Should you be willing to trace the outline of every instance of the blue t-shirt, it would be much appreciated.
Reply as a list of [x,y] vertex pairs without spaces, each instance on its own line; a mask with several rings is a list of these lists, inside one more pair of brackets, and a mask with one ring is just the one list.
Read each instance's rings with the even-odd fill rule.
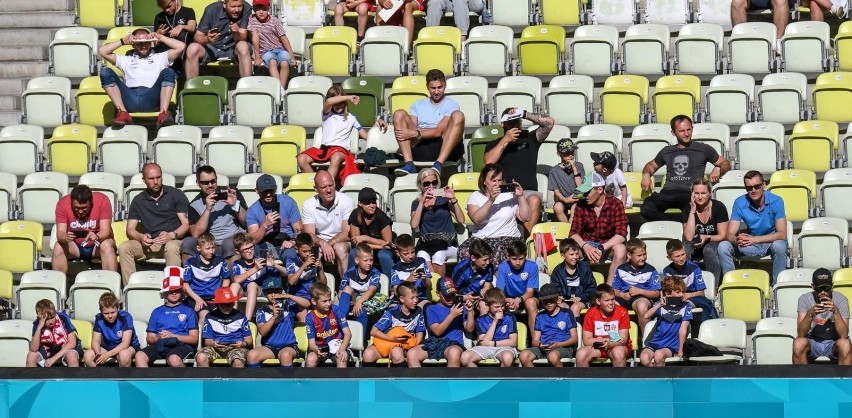
[[[312,265],[305,269],[294,285],[288,285],[288,293],[310,300],[310,286],[317,282],[318,276],[318,268]],[[284,264],[288,275],[296,273],[304,262],[300,257],[296,256],[284,260]]]
[[248,318],[241,312],[237,310],[232,310],[229,314],[225,314],[217,308],[206,315],[204,326],[202,332],[202,338],[207,339],[212,339],[222,344],[233,344],[243,340],[251,335]]
[[613,280],[612,287],[622,292],[628,292],[631,286],[644,290],[660,291],[660,278],[656,268],[647,263],[637,270],[628,262],[627,262],[618,267]]
[[775,221],[786,218],[784,202],[779,196],[773,194],[769,191],[764,191],[764,206],[758,209],[752,206],[750,201],[747,195],[743,195],[737,198],[734,203],[731,215],[731,220],[741,222],[748,228],[749,234],[756,236],[761,236],[776,232],[775,225]]
[[378,289],[378,293],[383,293],[380,280],[381,274],[374,266],[365,278],[361,278],[358,270],[358,266],[356,265],[349,268],[344,274],[338,290],[343,291],[346,286],[350,286],[353,290],[356,296],[368,290],[372,285]]
[[[517,325],[513,315],[505,313],[501,321],[496,328],[492,340],[497,341],[505,340],[509,338],[510,334],[517,333]],[[483,336],[487,333],[494,319],[490,314],[486,314],[477,318],[476,322],[478,335]]]
[[452,274],[452,278],[459,293],[463,295],[474,294],[480,294],[485,283],[493,283],[493,267],[490,263],[483,271],[475,271],[471,259],[467,258],[459,262],[454,269]]
[[314,310],[310,310],[306,316],[305,320],[307,337],[309,339],[314,339],[317,346],[322,347],[327,346],[328,341],[335,339],[344,339],[343,329],[348,328],[348,323],[346,319],[346,313],[341,311],[338,305],[332,305],[331,309],[334,315],[322,315]]
[[436,128],[444,117],[449,117],[453,111],[460,110],[459,104],[449,97],[445,97],[441,102],[436,105],[432,103],[430,98],[426,98],[415,101],[411,106],[409,114],[417,118],[418,124],[418,128]]
[[511,298],[516,298],[521,296],[529,289],[538,290],[539,286],[539,272],[537,264],[531,260],[526,260],[521,269],[517,270],[512,268],[509,259],[500,263],[497,272],[495,286],[503,291],[506,297]]
[[455,318],[449,325],[444,333],[440,335],[431,332],[432,325],[442,323],[449,315],[451,307],[440,303],[434,303],[427,305],[425,312],[427,324],[430,329],[430,335],[451,340],[461,345],[464,345],[464,322],[469,314],[466,308],[463,308],[463,314]]
[[119,310],[115,321],[111,324],[106,322],[100,313],[96,315],[93,327],[93,331],[101,334],[101,346],[107,350],[111,350],[118,346],[122,341],[123,333],[130,332],[132,335],[130,342],[130,346],[138,350],[140,346],[140,344],[134,328],[133,319],[130,313],[122,310]]
[[[415,270],[422,267],[427,277],[431,277],[431,273],[425,260],[420,257],[416,257],[409,263],[405,263],[401,261],[394,265],[391,276],[391,287],[393,288],[408,280],[408,279]],[[418,291],[418,298],[421,300],[425,300],[429,298],[428,290],[423,279],[417,279],[414,283]]]
[[[456,230],[453,223],[452,212],[452,206],[447,198],[443,197],[436,197],[434,206],[430,208],[424,207],[421,213],[421,217],[419,227],[420,233],[439,233],[443,232],[455,234]],[[420,203],[418,200],[413,200],[411,207],[411,213],[415,212]]]
[[[290,299],[286,298],[284,308],[279,310],[279,314],[271,332],[261,337],[261,345],[273,347],[277,349],[290,346],[295,347],[297,343],[293,328],[293,321],[295,314],[291,312],[292,305],[296,304]],[[272,319],[272,311],[268,305],[257,310],[255,316],[258,327]]]
[[[248,276],[246,280],[241,283],[241,287],[245,290],[249,284],[253,282],[262,287],[267,279],[279,275],[275,267],[267,266]],[[252,269],[254,266],[254,260],[247,262],[241,258],[238,260],[233,262],[233,276],[236,277],[241,275]],[[257,253],[257,248],[254,252]]]
[[572,329],[576,328],[577,324],[573,313],[567,309],[562,309],[557,307],[557,311],[553,316],[544,310],[537,314],[535,322],[535,331],[541,331],[540,342],[546,345],[568,341]]
[[222,286],[223,280],[231,278],[231,274],[226,261],[222,256],[215,255],[208,265],[201,259],[201,255],[197,254],[187,259],[184,274],[184,280],[197,295],[206,301],[214,298],[215,290]]
[[295,235],[292,225],[297,222],[301,221],[301,217],[298,206],[294,199],[282,193],[277,196],[277,205],[266,209],[259,200],[253,203],[248,209],[246,213],[246,226],[261,225],[268,214],[276,209],[279,211],[279,222],[269,227],[265,233],[264,237],[273,237],[280,232],[287,234],[292,239]]
[[154,309],[151,314],[146,332],[153,333],[158,333],[164,330],[171,332],[172,334],[184,336],[189,335],[190,330],[197,330],[198,326],[197,321],[196,314],[193,308],[183,304],[175,306],[162,305]]
[[664,306],[657,310],[656,315],[657,322],[653,332],[646,344],[654,346],[656,348],[668,348],[672,350],[673,354],[677,354],[679,346],[679,333],[681,325],[684,321],[689,322],[693,319],[691,304],[686,303],[677,311],[669,311]]
[[694,262],[688,259],[682,269],[677,269],[673,264],[673,263],[664,268],[663,273],[664,276],[678,276],[683,278],[687,288],[686,292],[690,293],[705,290],[706,287],[700,267]]
[[408,333],[413,334],[426,331],[426,327],[422,308],[418,306],[407,314],[402,311],[402,305],[387,309],[375,325],[376,329],[386,333],[392,328],[401,327]]

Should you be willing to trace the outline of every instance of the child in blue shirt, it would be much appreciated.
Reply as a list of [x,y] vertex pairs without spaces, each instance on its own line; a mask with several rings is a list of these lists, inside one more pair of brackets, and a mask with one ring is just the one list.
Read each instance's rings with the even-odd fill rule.
[[416,256],[415,241],[411,235],[407,234],[400,234],[395,241],[396,251],[401,260],[393,266],[391,279],[391,283],[392,292],[395,293],[398,286],[403,282],[409,282],[413,283],[417,289],[418,297],[418,305],[423,309],[429,301],[429,296],[432,288],[431,275],[427,262],[422,258]]
[[[311,286],[316,283],[327,283],[327,278],[324,271],[321,258],[317,257],[319,253],[319,247],[313,245],[313,241],[311,235],[307,233],[301,233],[296,236],[295,241],[296,257],[289,258],[284,260],[286,271],[288,293],[292,294],[301,298],[308,300],[312,297],[310,291]],[[294,312],[298,321],[304,322],[308,311],[297,305],[290,305],[298,309]]]
[[575,240],[569,238],[561,241],[559,245],[559,250],[564,260],[556,266],[551,273],[551,281],[556,287],[563,301],[559,306],[571,310],[575,318],[579,316],[581,311],[592,306],[596,296],[596,282],[588,262],[582,259],[582,250]]
[[119,309],[119,301],[117,296],[110,292],[106,292],[99,299],[100,313],[96,315],[92,335],[91,348],[85,351],[83,358],[87,367],[96,367],[105,363],[113,357],[117,360],[119,367],[131,367],[135,352],[140,350],[140,344],[134,328],[133,317],[126,311]]
[[33,367],[39,366],[50,367],[59,364],[69,367],[79,367],[79,362],[82,355],[82,345],[73,323],[65,312],[58,312],[53,302],[48,299],[40,299],[35,306],[38,319],[33,321],[33,329],[29,352],[26,359],[26,367]]
[[465,351],[462,355],[461,362],[463,367],[476,367],[479,361],[489,359],[495,359],[499,361],[501,367],[512,367],[518,354],[516,347],[518,339],[517,325],[514,316],[505,314],[506,297],[500,289],[492,288],[485,292],[483,300],[488,308],[488,313],[476,319],[477,345]]
[[166,295],[164,305],[157,307],[152,311],[146,331],[146,347],[135,354],[135,367],[148,367],[155,361],[159,359],[165,359],[169,367],[184,367],[184,360],[195,352],[195,348],[198,343],[199,334],[195,311],[190,307],[182,303],[185,296],[186,285],[181,276],[179,267],[165,267],[165,276],[161,292]]
[[651,320],[645,318],[645,314],[652,305],[652,301],[660,298],[660,279],[656,268],[646,263],[647,255],[645,242],[638,238],[629,239],[625,244],[628,255],[628,261],[618,267],[614,276],[612,286],[615,291],[616,301],[622,306],[635,312],[637,316],[640,335],[644,332],[644,326]]
[[561,308],[562,298],[556,286],[549,283],[542,286],[538,300],[545,309],[536,316],[534,330],[532,336],[532,346],[521,353],[519,357],[522,367],[534,367],[533,362],[538,359],[547,359],[549,364],[554,367],[562,367],[561,359],[573,357],[575,347],[578,341],[576,320],[571,310]]
[[692,305],[684,299],[686,286],[682,279],[676,276],[666,276],[662,282],[662,292],[664,297],[645,313],[646,320],[656,317],[657,322],[644,344],[640,357],[641,364],[646,367],[664,367],[666,359],[674,356],[683,357],[683,346],[687,336],[689,324],[692,319]]
[[373,249],[364,241],[355,246],[355,265],[349,268],[343,275],[339,288],[339,306],[363,325],[363,329],[367,330],[367,315],[382,311],[387,306],[388,302],[387,296],[382,293],[380,278],[381,274],[373,265]]
[[315,283],[310,287],[311,301],[316,308],[308,312],[305,323],[308,342],[308,351],[306,355],[306,367],[314,367],[328,359],[333,358],[338,368],[346,368],[350,357],[349,349],[352,336],[345,314],[339,309],[338,305],[332,305],[332,291],[325,283]]
[[264,283],[263,292],[270,303],[258,310],[255,316],[258,329],[258,333],[261,337],[261,343],[247,353],[246,368],[260,368],[262,362],[268,359],[278,359],[282,367],[293,367],[293,362],[299,355],[298,345],[294,331],[292,310],[289,305],[296,304],[306,309],[310,307],[310,301],[303,298],[285,293],[281,279],[277,277],[272,277]]
[[686,286],[686,290],[684,291],[683,298],[690,301],[696,308],[702,308],[702,320],[718,318],[718,314],[713,303],[705,295],[706,286],[703,278],[702,271],[698,265],[692,261],[687,259],[685,248],[681,240],[673,239],[668,241],[666,246],[667,256],[671,262],[663,271],[663,276],[677,276],[682,278]]
[[510,311],[517,311],[526,310],[529,329],[533,329],[536,315],[538,311],[538,305],[535,296],[539,286],[539,272],[537,264],[532,260],[527,259],[527,247],[522,240],[516,240],[509,243],[507,247],[507,259],[499,265],[496,276],[496,287],[502,290],[506,297],[507,307]]
[[426,358],[437,360],[446,359],[448,367],[461,367],[461,356],[464,350],[464,332],[473,332],[475,328],[474,315],[472,311],[474,304],[473,300],[464,301],[462,295],[458,294],[452,279],[447,276],[438,280],[437,287],[440,302],[427,305],[425,313],[430,336],[422,343],[423,350],[410,354],[408,358],[410,367],[418,367]]
[[409,357],[421,357],[425,352],[419,344],[423,341],[426,329],[423,311],[418,305],[417,289],[412,282],[403,282],[397,287],[398,306],[387,309],[379,320],[372,328],[370,334],[373,338],[373,343],[364,351],[362,359],[367,364],[375,363],[379,358],[390,358],[390,367],[406,367],[410,362]]
[[187,296],[184,302],[199,314],[199,322],[203,323],[205,315],[215,307],[211,305],[206,301],[213,300],[216,288],[230,286],[231,276],[227,261],[221,256],[215,254],[216,248],[215,238],[209,233],[202,233],[197,240],[197,246],[198,254],[187,259],[184,271],[184,286]]
[[256,246],[249,235],[241,232],[234,235],[233,241],[240,258],[233,262],[233,282],[230,286],[232,294],[239,295],[241,291],[246,297],[246,315],[249,320],[253,319],[257,297],[264,282],[269,278],[281,274],[284,268],[274,263],[274,257],[273,253],[257,254],[261,249],[266,250],[266,245]]
[[210,302],[217,307],[205,317],[202,333],[203,346],[196,356],[196,367],[209,367],[212,362],[220,358],[226,358],[229,365],[235,368],[241,368],[245,366],[248,349],[253,343],[248,319],[243,313],[234,308],[234,304],[239,298],[238,294],[233,294],[229,287],[217,288],[214,299]]
[[477,310],[480,315],[484,315],[488,310],[486,305],[480,300],[487,290],[493,287],[493,282],[495,269],[491,262],[493,251],[489,244],[485,240],[477,239],[472,239],[469,248],[469,258],[459,262],[454,269],[452,275],[458,293],[464,296],[465,301],[474,300],[477,304]]

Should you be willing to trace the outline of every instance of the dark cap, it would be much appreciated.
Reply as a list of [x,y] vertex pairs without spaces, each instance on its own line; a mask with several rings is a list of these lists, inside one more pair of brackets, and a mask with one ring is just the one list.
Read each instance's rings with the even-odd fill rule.
[[812,284],[814,287],[831,286],[833,285],[831,273],[828,269],[820,268],[815,270],[812,277]]
[[542,286],[539,290],[539,298],[538,296],[539,301],[544,301],[554,299],[560,297],[559,292],[557,287],[551,283],[547,283]]
[[446,298],[451,297],[457,293],[457,289],[456,288],[452,278],[448,277],[442,277],[438,283],[438,291]]
[[563,138],[558,141],[557,146],[557,152],[563,154],[576,151],[577,147],[574,143],[570,138]]
[[368,187],[360,190],[358,194],[358,202],[363,203],[373,202],[377,201],[377,195],[374,189]]
[[264,282],[262,290],[266,293],[275,293],[283,291],[283,286],[280,277],[271,277]]
[[256,185],[256,189],[258,193],[262,193],[266,191],[273,190],[273,191],[277,189],[276,183],[273,177],[267,174],[264,174],[257,178]]
[[595,164],[600,164],[609,170],[614,170],[617,164],[616,158],[612,152],[607,151],[600,153],[591,152],[590,155],[592,159]]

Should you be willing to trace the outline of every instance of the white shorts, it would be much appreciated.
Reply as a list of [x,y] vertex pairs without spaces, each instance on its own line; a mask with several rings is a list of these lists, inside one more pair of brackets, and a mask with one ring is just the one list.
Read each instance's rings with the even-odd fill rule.
[[439,265],[444,265],[448,259],[452,258],[456,258],[458,252],[457,247],[450,246],[447,250],[437,251],[434,255],[430,256],[427,252],[423,251],[418,251],[416,255],[417,256],[422,258],[428,262]]
[[518,354],[517,350],[513,347],[502,346],[496,347],[479,346],[475,346],[467,350],[475,352],[478,355],[484,360],[491,359],[497,359],[497,355],[505,351],[510,351],[513,355],[514,358],[517,358]]

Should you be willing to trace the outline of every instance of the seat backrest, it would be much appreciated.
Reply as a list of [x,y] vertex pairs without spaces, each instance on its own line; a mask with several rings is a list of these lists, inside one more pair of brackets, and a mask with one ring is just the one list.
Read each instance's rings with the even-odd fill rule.
[[794,125],[791,137],[813,137],[826,138],[831,141],[833,148],[837,149],[839,144],[839,128],[837,123],[832,121],[818,120],[800,121]]
[[427,91],[427,84],[425,76],[416,75],[414,76],[403,76],[395,78],[392,84],[392,89],[396,90],[399,89],[411,89]]
[[[83,184],[101,189],[106,189],[112,192],[117,200],[122,200],[124,188],[124,178],[121,174],[102,172],[89,172],[80,176],[79,180],[79,184]],[[115,203],[113,210],[117,209]]]
[[704,321],[699,330],[699,334],[697,338],[703,342],[715,346],[720,349],[746,349],[746,324],[743,320],[728,318],[721,318],[719,319],[713,319]]
[[229,138],[238,139],[246,143],[251,144],[253,141],[254,134],[251,127],[238,125],[226,125],[224,126],[218,126],[214,127],[209,131],[208,136],[209,139],[220,138]]
[[787,335],[793,338],[797,338],[797,322],[796,318],[780,317],[775,317],[771,318],[765,318],[760,320],[755,326],[755,333],[777,333]]
[[52,133],[51,139],[58,139],[71,138],[83,140],[91,147],[93,153],[97,140],[97,129],[93,126],[82,124],[75,124],[69,124],[57,126]]
[[827,87],[836,86],[846,88],[850,88],[852,85],[852,73],[840,71],[841,72],[829,72],[820,74],[816,80],[815,87]]
[[816,269],[812,268],[794,268],[792,269],[788,269],[782,270],[779,274],[776,279],[776,284],[788,282],[796,282],[811,281],[813,274]]
[[803,99],[807,99],[807,78],[804,74],[793,72],[783,72],[781,73],[772,73],[765,75],[761,82],[760,90],[770,87],[784,86],[786,88],[792,88],[797,90]]
[[52,187],[60,191],[63,196],[68,193],[68,183],[69,185],[68,175],[60,172],[38,172],[29,174],[24,178],[23,185],[42,186]]
[[712,139],[717,140],[722,143],[725,149],[728,148],[730,141],[730,128],[727,124],[717,123],[698,123],[693,126],[693,134],[692,138],[699,141]]
[[849,224],[847,220],[845,219],[833,217],[820,217],[818,218],[811,218],[804,221],[801,226],[801,232],[812,231],[833,231],[845,242],[847,241]]
[[738,24],[733,26],[731,36],[733,38],[737,37],[756,38],[768,40],[771,48],[775,49],[777,36],[776,28],[774,24],[767,22],[761,22],[751,21]]
[[755,87],[755,81],[753,76],[746,74],[723,74],[712,77],[710,84],[710,87],[725,87],[737,90],[747,92],[749,98],[753,98]]
[[200,145],[202,138],[202,132],[200,127],[189,125],[174,125],[160,128],[157,132],[157,138],[163,138],[170,137],[187,138]]
[[224,77],[216,76],[198,76],[186,81],[185,90],[202,88],[213,89],[223,102],[227,104],[228,98],[228,82]]
[[24,137],[33,139],[33,142],[37,144],[39,152],[43,152],[44,134],[44,128],[38,125],[20,124],[6,126],[0,129],[0,137]]
[[284,28],[287,38],[291,45],[293,52],[296,56],[303,57],[305,56],[307,35],[304,29],[298,26],[287,26],[285,23]]
[[140,145],[142,152],[146,152],[147,144],[149,136],[148,131],[144,126],[136,125],[126,125],[116,130],[114,127],[107,127],[102,134],[102,139],[112,138],[116,138],[133,141]]
[[795,21],[793,22],[789,22],[785,28],[783,38],[785,39],[791,37],[807,37],[818,38],[826,48],[830,46],[830,28],[829,24],[823,21]]
[[636,126],[633,131],[631,141],[632,139],[651,138],[657,138],[664,139],[672,143],[674,143],[676,139],[672,133],[670,125],[661,123],[653,123],[651,124],[647,124]]
[[247,77],[242,77],[237,81],[236,88],[236,93],[243,89],[251,89],[260,90],[268,94],[273,97],[276,103],[280,101],[280,94],[281,84],[279,79],[271,76],[245,76]]
[[477,42],[483,40],[488,40],[490,43],[496,41],[501,43],[506,46],[511,55],[513,55],[513,41],[514,33],[512,28],[508,26],[494,25],[483,25],[481,26],[476,26],[471,28],[468,37],[468,42]]
[[828,182],[839,182],[852,181],[852,168],[836,168],[830,170],[826,172],[823,178],[823,184],[826,184]]
[[[9,193],[10,200],[15,200],[17,195],[17,178],[14,174],[8,173],[0,172],[0,191],[4,191]],[[1,207],[0,210],[4,210]]]
[[547,41],[555,43],[559,48],[559,52],[563,54],[565,53],[566,35],[565,30],[562,26],[556,25],[536,25],[524,28],[522,32],[520,42],[523,42],[528,40]]
[[315,173],[299,173],[289,178],[287,189],[295,189],[306,190],[314,188],[314,183]]
[[288,82],[288,91],[313,91],[325,95],[332,86],[334,84],[330,78],[323,76],[301,76],[295,77]]
[[114,294],[119,295],[121,288],[121,277],[119,273],[107,270],[84,270],[77,274],[72,289],[78,285],[101,285],[111,290]]
[[[498,81],[497,90],[506,89],[518,89],[530,94],[534,97],[536,103],[540,103],[542,84],[540,77],[526,76],[508,76],[502,78]],[[498,111],[502,112],[502,108]]]
[[366,42],[368,43],[372,40],[393,41],[401,47],[407,56],[409,50],[408,39],[408,33],[406,29],[399,26],[383,25],[381,26],[374,26],[367,29],[362,43]]
[[568,88],[580,91],[591,101],[593,101],[594,87],[594,81],[590,76],[584,75],[559,75],[550,80],[547,88],[551,89]]
[[59,290],[60,295],[63,300],[67,298],[66,277],[64,273],[52,270],[34,270],[36,271],[27,272],[22,275],[20,281],[20,285],[40,285],[50,287]]
[[131,274],[128,280],[127,286],[135,285],[152,286],[161,286],[163,278],[163,272],[159,270],[147,270],[145,271],[137,271]]
[[457,27],[451,26],[427,26],[420,29],[416,37],[416,41],[429,41],[433,42],[437,41],[451,44],[453,47],[456,54],[461,54],[462,36],[461,31]]
[[797,186],[807,188],[811,193],[811,198],[815,198],[817,189],[816,186],[816,173],[806,170],[786,169],[788,170],[780,170],[771,174],[769,181],[769,189],[784,186]]
[[649,221],[651,222],[646,222],[641,225],[638,234],[639,236],[646,235],[668,235],[675,239],[681,239],[683,234],[683,226],[680,222],[668,221]]
[[719,51],[724,50],[724,29],[720,25],[712,23],[691,23],[681,27],[678,34],[678,39],[695,38],[712,40],[716,44]]
[[599,42],[603,41],[611,45],[614,51],[619,50],[619,31],[615,26],[603,25],[594,24],[596,25],[584,25],[577,27],[572,40],[574,42],[594,41]]
[[751,122],[741,125],[738,135],[738,138],[761,138],[772,139],[779,144],[782,150],[784,147],[784,139],[785,129],[782,123],[774,122],[764,122]]
[[457,191],[478,191],[479,189],[478,185],[479,173],[458,173],[452,175],[448,180],[447,185]]
[[[176,187],[176,180],[173,174],[166,173],[162,173],[162,184],[167,186]],[[132,177],[130,181],[130,185],[144,185],[143,174],[141,173],[137,173]]]
[[610,138],[618,144],[620,149],[624,135],[623,128],[620,126],[612,124],[595,124],[591,125],[586,125],[581,127],[577,132],[577,138],[586,137],[603,137]]
[[29,80],[26,86],[26,91],[30,92],[40,90],[46,90],[58,92],[62,95],[67,104],[70,100],[71,96],[71,80],[65,77],[53,76],[47,76],[43,77],[36,77]]
[[701,81],[697,76],[682,74],[677,75],[663,76],[658,79],[655,85],[655,92],[668,91],[682,91],[691,94],[697,102],[701,102]]
[[745,285],[749,285],[758,288],[762,290],[765,298],[769,298],[771,296],[770,291],[770,277],[768,272],[756,269],[740,269],[730,271],[724,274],[721,283],[721,287],[726,284]]
[[53,43],[83,43],[89,46],[93,52],[97,50],[98,45],[98,33],[96,29],[90,27],[74,26],[76,27],[61,28],[54,34]]
[[625,41],[628,41],[632,38],[653,39],[657,40],[663,44],[663,45],[667,52],[669,48],[670,33],[668,25],[649,23],[645,23],[643,24],[638,24],[628,27],[625,36]]
[[645,76],[631,75],[616,75],[608,77],[604,83],[604,90],[613,89],[627,90],[639,94],[642,99],[643,103],[647,103],[649,88],[649,81]]
[[446,81],[446,93],[449,94],[453,92],[472,92],[478,94],[485,104],[489,103],[488,86],[488,81],[486,78],[479,76],[458,76],[449,78]]
[[355,55],[357,52],[356,46],[357,40],[357,34],[355,28],[344,26],[327,26],[319,28],[313,33],[312,44],[319,44],[327,42],[344,43],[349,46],[351,55]]

